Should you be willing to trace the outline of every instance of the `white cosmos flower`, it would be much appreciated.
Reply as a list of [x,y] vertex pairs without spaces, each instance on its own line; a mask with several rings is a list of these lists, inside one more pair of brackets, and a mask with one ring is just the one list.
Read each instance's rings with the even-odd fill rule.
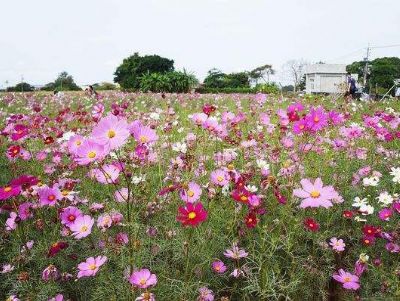
[[257,167],[261,169],[269,169],[269,163],[268,165],[267,161],[260,159],[259,159],[255,162],[257,163]]
[[247,185],[245,187],[247,191],[248,189],[248,191],[253,193],[257,192],[258,188],[256,186],[252,185]]
[[381,205],[385,207],[393,203],[393,197],[386,191],[385,191],[381,193],[380,194],[377,198],[379,203],[383,204]]
[[377,186],[379,182],[379,178],[375,176],[371,176],[373,177],[367,177],[363,179],[363,185],[366,186]]
[[366,198],[361,199],[358,197],[356,197],[353,202],[352,206],[355,207],[360,207],[364,205],[367,205],[368,203]]
[[178,142],[172,145],[172,149],[177,152],[180,152],[185,154],[187,151],[187,145],[184,143]]
[[395,183],[400,184],[400,167],[394,168],[393,166],[391,169],[390,175],[394,176],[393,177],[392,181]]
[[374,207],[370,206],[372,205],[365,204],[359,207],[359,213],[360,211],[362,215],[370,215],[374,213]]
[[160,119],[160,115],[158,113],[154,112],[151,112],[153,113],[149,113],[151,114],[149,115],[151,119],[155,120],[159,120]]

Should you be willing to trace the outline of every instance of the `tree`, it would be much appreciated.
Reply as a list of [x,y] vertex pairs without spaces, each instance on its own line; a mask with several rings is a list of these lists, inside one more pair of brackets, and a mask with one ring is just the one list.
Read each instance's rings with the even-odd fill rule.
[[203,82],[205,88],[214,88],[218,89],[235,88],[246,88],[250,87],[250,80],[248,72],[242,72],[226,74],[219,70],[214,68],[209,71],[207,76]]
[[292,82],[294,87],[293,91],[296,92],[298,91],[305,71],[305,67],[307,64],[307,62],[301,59],[302,60],[290,60],[283,66],[283,70],[288,80]]
[[[270,79],[270,75],[276,74],[274,69],[272,69],[272,65],[266,64],[267,65],[260,66],[249,72],[249,76],[252,81],[257,85],[259,80],[262,79],[263,79],[265,83],[269,83]],[[265,76],[267,76],[267,80],[266,81]]]
[[[393,84],[395,79],[400,79],[400,58],[396,57],[384,57],[382,58],[378,58],[368,63],[369,71],[367,75],[367,87],[376,87],[380,88],[389,89]],[[359,79],[363,78],[363,74],[366,62],[364,61],[356,61],[346,67],[346,70],[351,73],[358,74]]]
[[116,90],[117,88],[117,86],[115,84],[107,82],[103,82],[101,83],[96,83],[92,85],[95,90]]
[[7,92],[25,92],[34,91],[34,87],[29,84],[25,82],[20,82],[22,83],[19,83],[13,87],[9,87],[7,88]]
[[140,86],[140,90],[143,92],[158,92],[181,93],[186,93],[190,91],[198,82],[194,75],[186,73],[186,71],[182,72],[176,71],[165,73],[147,73],[141,77]]
[[125,58],[120,66],[118,66],[114,74],[114,82],[119,83],[123,89],[131,89],[138,90],[140,87],[140,80],[143,75],[147,73],[157,73],[162,74],[168,72],[174,71],[174,61],[166,58],[161,57],[157,55],[152,55],[140,56],[139,53],[135,53],[135,54],[127,58]]
[[43,90],[52,91],[56,90],[57,91],[78,91],[82,89],[74,82],[74,81],[72,76],[67,73],[68,72],[62,71],[58,76],[54,82],[51,82],[45,85],[42,89]]
[[219,70],[215,68],[214,68],[210,70],[209,69],[207,77],[204,79],[203,83],[205,88],[224,88],[225,82],[224,84],[224,80],[226,76],[226,74]]

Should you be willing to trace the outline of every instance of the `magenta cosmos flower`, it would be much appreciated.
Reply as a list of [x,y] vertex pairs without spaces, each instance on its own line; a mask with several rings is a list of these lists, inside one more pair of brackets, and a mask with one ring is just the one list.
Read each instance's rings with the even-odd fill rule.
[[57,188],[51,188],[47,187],[45,188],[41,188],[38,192],[40,203],[43,206],[47,205],[51,206],[55,206],[55,205],[57,201],[62,199],[63,197],[61,191]]
[[154,142],[158,140],[158,137],[155,131],[149,127],[147,126],[140,126],[135,129],[133,134],[136,141],[141,144],[149,144]]
[[300,182],[303,188],[299,189],[295,189],[293,192],[294,195],[300,198],[303,198],[300,205],[301,208],[314,207],[321,207],[328,208],[333,206],[331,200],[337,197],[337,193],[332,186],[323,186],[323,182],[319,177],[313,183],[308,179],[302,179]]
[[91,232],[92,227],[94,223],[94,219],[91,216],[87,215],[83,215],[85,216],[79,216],[76,218],[74,223],[69,226],[70,230],[74,233],[71,234],[77,239],[80,239],[85,237],[89,235]]
[[138,271],[135,271],[131,274],[129,278],[129,282],[133,285],[139,288],[145,289],[151,286],[154,286],[157,282],[157,278],[155,274],[151,274],[151,272],[147,269],[142,269]]
[[183,201],[193,203],[197,201],[200,197],[202,193],[201,187],[196,183],[194,182],[190,182],[188,185],[183,187],[184,188],[180,190],[180,196]]
[[113,150],[118,148],[125,144],[127,140],[130,135],[127,122],[125,119],[121,119],[111,114],[106,117],[101,119],[97,125],[92,132],[92,136],[99,144],[104,145],[107,150]]
[[211,173],[211,179],[212,183],[213,183],[220,186],[224,186],[228,184],[229,182],[229,176],[227,172],[222,169],[217,169]]
[[104,154],[104,146],[97,143],[92,140],[89,139],[84,141],[81,147],[80,146],[77,150],[76,156],[77,154],[76,162],[80,165],[86,165],[91,163],[95,161],[101,160]]
[[344,269],[340,269],[338,272],[333,275],[333,278],[337,281],[343,284],[343,288],[347,289],[356,290],[360,287],[359,281],[359,277],[343,270]]
[[207,212],[203,207],[203,205],[199,202],[195,204],[189,203],[187,203],[185,207],[179,207],[178,209],[179,213],[177,217],[177,220],[183,224],[181,225],[194,227],[196,226],[200,223],[206,220],[207,216]]
[[221,274],[225,272],[227,268],[224,263],[220,260],[219,260],[212,262],[212,268],[214,272]]
[[82,214],[81,210],[76,207],[72,206],[70,206],[68,207],[63,209],[61,213],[61,223],[69,227],[70,226],[74,223],[77,218],[82,215]]
[[6,186],[0,188],[0,200],[5,200],[11,198],[11,197],[19,195],[21,191],[21,188],[18,186]]
[[307,123],[307,127],[311,130],[313,131],[317,131],[321,129],[327,125],[328,123],[328,116],[323,109],[324,108],[318,107],[320,108],[312,108],[310,112],[305,118]]
[[87,258],[85,262],[81,262],[78,266],[79,271],[77,277],[78,278],[86,277],[95,276],[101,266],[107,261],[107,257],[105,256],[97,256],[96,258],[92,257]]

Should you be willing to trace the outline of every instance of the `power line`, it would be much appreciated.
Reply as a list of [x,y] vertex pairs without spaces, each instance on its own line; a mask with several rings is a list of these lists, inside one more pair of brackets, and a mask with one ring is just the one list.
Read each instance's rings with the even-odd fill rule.
[[377,46],[373,46],[369,48],[387,48],[400,47],[400,44],[395,44],[391,45]]

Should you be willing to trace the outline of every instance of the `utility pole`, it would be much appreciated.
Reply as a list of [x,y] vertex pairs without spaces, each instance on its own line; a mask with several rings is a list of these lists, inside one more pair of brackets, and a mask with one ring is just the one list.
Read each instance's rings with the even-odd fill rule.
[[366,58],[365,56],[364,60],[365,64],[363,74],[363,83],[364,89],[366,88],[367,78],[368,71],[369,67],[368,67],[370,51],[370,47],[368,43]]

